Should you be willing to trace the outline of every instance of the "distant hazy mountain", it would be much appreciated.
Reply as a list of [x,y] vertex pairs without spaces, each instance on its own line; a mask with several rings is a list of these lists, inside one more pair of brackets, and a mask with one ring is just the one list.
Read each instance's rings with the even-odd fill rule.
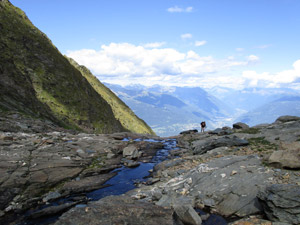
[[279,116],[285,115],[300,116],[300,96],[284,96],[269,103],[265,104],[262,106],[248,112],[236,119],[236,121],[240,121],[248,124],[252,126],[263,123],[271,123],[275,121]]
[[147,87],[140,85],[135,85],[122,87],[118,85],[105,84],[114,92],[141,118],[160,136],[165,136],[176,135],[184,130],[191,129],[200,129],[200,122],[204,120],[206,121],[209,129],[211,129],[220,126],[220,121],[224,122],[229,117],[233,114],[233,110],[215,97],[209,94],[201,88],[197,87],[193,88],[187,87],[167,87],[157,86]]
[[243,112],[247,112],[255,109],[266,104],[281,98],[280,97],[298,95],[298,92],[292,89],[284,88],[249,88],[238,90],[222,87],[214,87],[206,91],[213,95],[221,100],[232,108],[239,111]]

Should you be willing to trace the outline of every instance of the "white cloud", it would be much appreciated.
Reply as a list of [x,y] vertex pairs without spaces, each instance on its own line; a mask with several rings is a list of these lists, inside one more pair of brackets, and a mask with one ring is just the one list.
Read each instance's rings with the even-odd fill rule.
[[188,33],[184,33],[186,34],[182,34],[181,37],[183,39],[191,39],[193,37],[192,34]]
[[208,42],[204,40],[202,41],[196,41],[195,44],[196,47],[202,46],[206,44]]
[[172,7],[171,7],[167,9],[168,12],[173,13],[180,13],[184,12],[189,13],[193,11],[193,7],[189,6],[190,7],[183,8],[176,6]]
[[246,76],[238,79],[231,73],[234,68],[246,66],[257,59],[255,56],[249,56],[246,60],[238,61],[234,57],[230,57],[223,59],[216,59],[211,56],[201,56],[194,51],[180,52],[171,48],[154,48],[162,45],[159,42],[142,45],[135,45],[128,43],[111,43],[108,45],[102,45],[100,50],[84,49],[76,51],[68,51],[67,55],[75,60],[80,64],[87,66],[100,80],[105,82],[123,84],[138,83],[146,85],[158,84],[183,86],[187,85],[194,86],[201,85],[212,86],[216,85],[235,86],[241,85],[245,79],[250,79]]
[[243,78],[245,78],[245,84],[254,87],[284,87],[288,85],[296,85],[293,83],[299,83],[300,75],[300,60],[297,60],[293,65],[293,69],[289,70],[282,71],[274,74],[272,74],[268,72],[258,73],[255,71],[244,71],[243,74]]
[[250,55],[247,57],[249,62],[255,62],[259,61],[259,57],[254,55]]
[[143,45],[145,48],[157,48],[161,47],[167,43],[164,42],[155,42],[151,43],[147,43]]

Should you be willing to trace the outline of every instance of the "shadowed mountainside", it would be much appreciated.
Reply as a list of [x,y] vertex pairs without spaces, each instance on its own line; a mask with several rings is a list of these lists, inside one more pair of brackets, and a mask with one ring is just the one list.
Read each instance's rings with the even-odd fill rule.
[[10,112],[17,112],[31,117],[48,119],[63,127],[91,132],[104,133],[109,133],[129,130],[134,132],[149,133],[154,133],[148,126],[141,121],[128,108],[125,118],[134,124],[133,120],[141,124],[140,127],[134,125],[130,127],[123,121],[118,119],[122,117],[120,111],[117,119],[114,115],[117,110],[111,109],[115,107],[120,107],[121,101],[115,100],[115,104],[110,104],[99,94],[99,90],[95,90],[88,81],[85,75],[75,68],[57,49],[47,37],[32,24],[23,11],[18,8],[13,6],[8,0],[1,0],[0,3],[0,107],[0,113],[4,115]]
[[122,126],[131,131],[137,133],[156,134],[152,130],[142,119],[138,118],[130,108],[121,100],[108,88],[103,84],[84,66],[78,64],[77,62],[70,58],[67,58],[73,66],[78,69],[81,73],[87,80],[90,84],[112,108],[115,117],[121,122]]

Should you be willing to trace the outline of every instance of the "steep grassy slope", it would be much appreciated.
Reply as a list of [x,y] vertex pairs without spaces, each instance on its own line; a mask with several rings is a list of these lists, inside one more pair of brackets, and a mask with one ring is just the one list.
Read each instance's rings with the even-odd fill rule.
[[102,133],[106,133],[117,132],[126,130],[115,117],[110,106],[91,86],[78,70],[72,66],[69,62],[53,45],[50,40],[31,23],[22,10],[15,7],[7,0],[0,0],[0,110],[2,113],[6,111],[17,111],[27,115],[46,118],[66,127],[71,128]]
[[102,96],[104,100],[108,102],[112,108],[114,115],[121,123],[125,128],[133,132],[137,133],[141,133],[156,134],[152,130],[144,121],[137,117],[129,107],[123,102],[108,88],[103,84],[84,66],[80,65],[72,59],[68,57],[68,59],[73,66],[78,69],[96,91]]

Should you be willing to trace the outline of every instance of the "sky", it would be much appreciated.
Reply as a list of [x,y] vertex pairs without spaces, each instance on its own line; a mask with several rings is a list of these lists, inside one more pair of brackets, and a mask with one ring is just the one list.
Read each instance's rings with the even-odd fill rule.
[[135,84],[152,85],[157,84],[169,86],[194,86],[208,88],[219,86],[237,89],[248,87],[292,88],[300,91],[300,0],[84,0],[9,0],[16,6],[22,9],[33,23],[37,27],[48,36],[62,53],[74,59],[80,64],[89,68],[100,81],[122,85]]

